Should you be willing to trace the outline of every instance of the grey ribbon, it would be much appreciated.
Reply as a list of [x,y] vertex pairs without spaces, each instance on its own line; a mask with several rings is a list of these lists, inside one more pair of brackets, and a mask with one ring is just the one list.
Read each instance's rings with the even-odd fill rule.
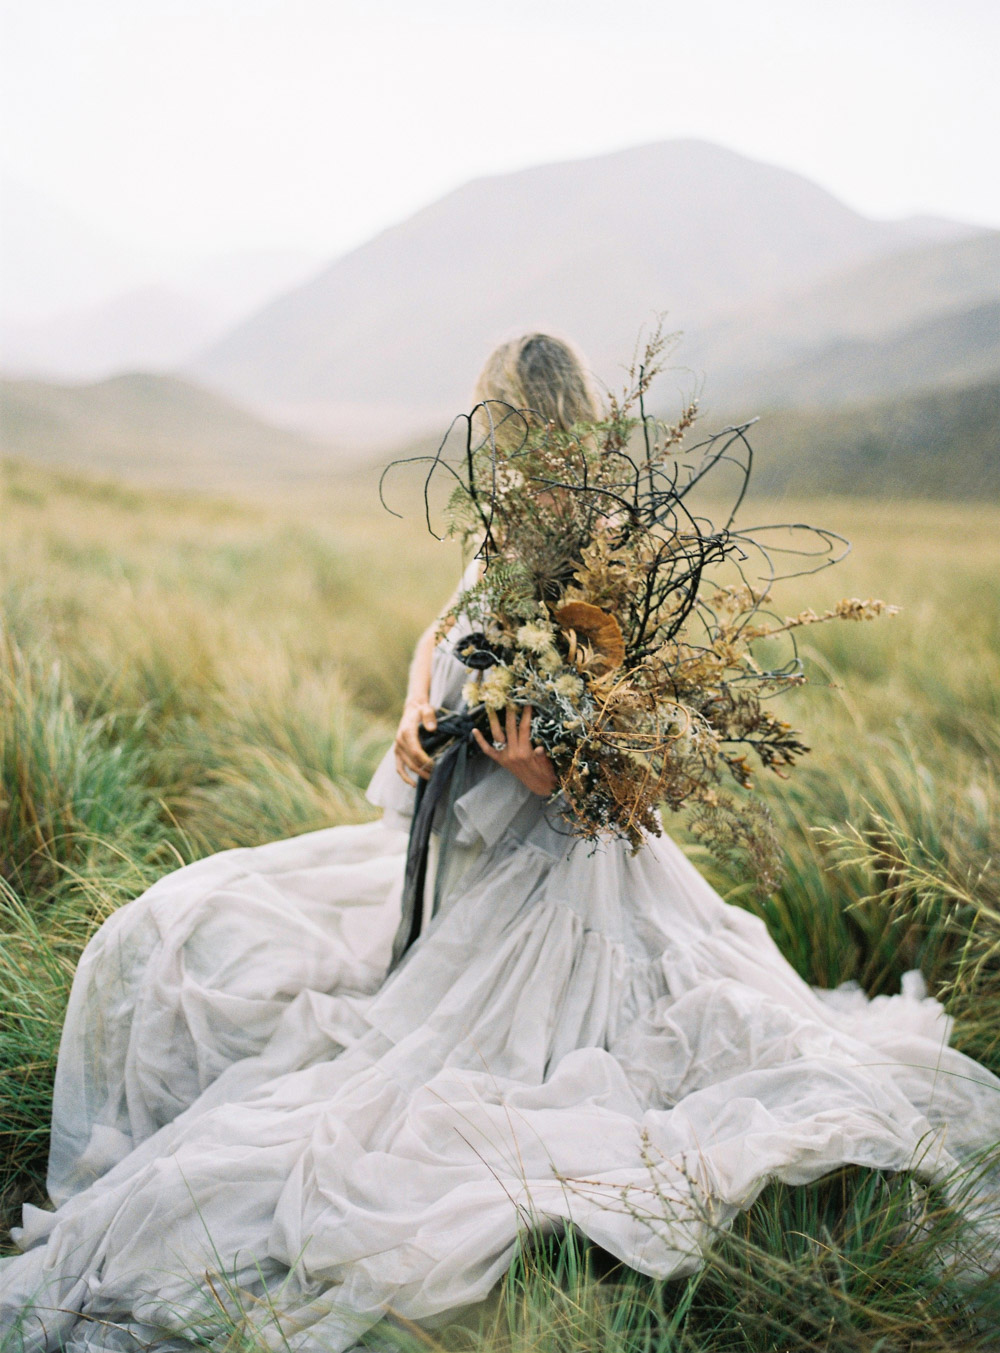
[[471,738],[472,729],[482,724],[482,711],[441,715],[436,731],[420,731],[421,743],[429,754],[438,751],[430,778],[418,781],[407,852],[400,923],[394,940],[389,972],[398,965],[423,928],[424,909],[423,905],[431,830],[438,808],[447,797],[441,836],[435,891],[431,913],[432,918],[439,908],[446,860],[454,836],[454,806],[463,785],[468,755],[477,749]]

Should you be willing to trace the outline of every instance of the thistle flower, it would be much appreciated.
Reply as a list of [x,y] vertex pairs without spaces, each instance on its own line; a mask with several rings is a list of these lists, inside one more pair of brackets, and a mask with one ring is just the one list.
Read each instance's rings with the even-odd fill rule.
[[479,688],[480,700],[488,708],[496,711],[504,708],[508,702],[508,698],[514,679],[513,673],[507,667],[499,665],[490,668],[483,678]]
[[552,688],[557,695],[569,700],[575,699],[582,693],[583,683],[577,676],[567,672],[557,678],[552,684]]
[[549,649],[553,647],[553,633],[550,628],[536,623],[526,623],[519,628],[516,636],[518,645],[524,649],[539,654],[543,654]]
[[461,693],[462,698],[466,706],[470,709],[477,707],[482,701],[481,684],[477,679],[471,678],[464,683]]

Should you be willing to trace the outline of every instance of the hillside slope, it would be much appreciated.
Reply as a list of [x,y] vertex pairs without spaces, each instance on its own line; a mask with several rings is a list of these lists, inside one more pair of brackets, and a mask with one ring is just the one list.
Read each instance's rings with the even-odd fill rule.
[[[267,424],[209,392],[168,377],[132,374],[81,387],[54,386],[41,382],[0,382],[0,448],[8,456],[40,466],[119,475],[130,481],[182,488],[266,491],[298,484],[312,492],[320,489],[377,513],[377,472],[389,454],[375,462]],[[749,435],[755,452],[752,493],[811,496],[835,493],[880,498],[1000,499],[1000,381],[995,381],[825,409],[764,411]],[[387,486],[390,502],[400,511],[416,510],[420,500],[419,473],[398,472]],[[706,412],[698,426],[706,432],[729,420]],[[429,441],[406,448],[402,454],[434,449]],[[757,410],[744,408],[740,419]]]
[[755,454],[752,488],[755,497],[783,493],[796,497],[832,494],[879,499],[926,498],[930,499],[1000,501],[1000,381],[994,380],[962,388],[925,392],[890,401],[863,402],[838,409],[786,410],[765,414],[749,431]]
[[300,434],[272,426],[215,394],[173,377],[134,372],[87,385],[58,385],[40,381],[0,380],[0,446],[5,454],[33,462],[125,475],[171,486],[215,487],[316,477],[326,472],[337,457],[331,449]]
[[961,312],[948,312],[899,331],[889,332],[877,339],[838,340],[817,349],[799,361],[771,367],[753,362],[750,356],[736,369],[711,368],[720,375],[706,381],[708,392],[715,392],[714,404],[725,397],[731,406],[752,410],[779,407],[839,406],[855,400],[892,398],[897,395],[976,383],[1000,377],[1000,298]]
[[1000,329],[994,314],[1000,303],[1000,232],[985,232],[977,237],[906,250],[832,275],[817,285],[744,306],[727,320],[710,327],[685,345],[685,359],[705,375],[706,393],[712,402],[734,406],[748,400],[787,404],[806,403],[820,397],[824,383],[833,402],[874,394],[1000,375]]

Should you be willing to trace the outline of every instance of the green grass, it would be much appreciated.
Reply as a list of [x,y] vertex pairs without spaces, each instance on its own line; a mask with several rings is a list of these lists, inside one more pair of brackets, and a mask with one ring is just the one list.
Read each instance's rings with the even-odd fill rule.
[[[21,1201],[42,1199],[51,1086],[62,1016],[76,958],[96,924],[170,867],[205,854],[370,815],[362,790],[393,729],[413,640],[453,587],[461,564],[454,549],[428,538],[416,514],[403,524],[377,512],[372,489],[354,482],[348,511],[335,493],[232,502],[162,494],[9,464],[4,470],[0,667],[0,1205],[9,1226]],[[774,895],[760,900],[736,868],[724,869],[668,821],[726,897],[761,914],[788,959],[808,981],[828,987],[853,977],[871,994],[897,991],[901,972],[918,965],[955,1020],[954,1043],[1000,1075],[1000,879],[997,850],[1000,672],[1000,511],[979,507],[835,502],[754,507],[755,518],[817,519],[856,540],[854,554],[834,571],[788,584],[778,609],[823,608],[845,595],[880,595],[904,608],[892,621],[824,626],[804,632],[812,684],[785,705],[815,750],[789,780],[762,784],[786,849],[786,878]],[[450,1328],[429,1333],[389,1322],[370,1337],[371,1346],[551,1353],[573,1350],[718,1353],[722,1350],[944,1350],[997,1348],[1000,1283],[968,1287],[953,1258],[969,1242],[960,1213],[904,1176],[848,1168],[803,1189],[772,1184],[711,1249],[705,1267],[693,1277],[662,1284],[624,1269],[576,1235],[530,1239],[491,1300]],[[233,1351],[254,1346],[238,1311],[219,1312],[219,1334]]]

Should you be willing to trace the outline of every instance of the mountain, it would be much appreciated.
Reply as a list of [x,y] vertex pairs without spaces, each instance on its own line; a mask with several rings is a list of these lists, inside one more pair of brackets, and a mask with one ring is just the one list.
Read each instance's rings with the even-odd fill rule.
[[957,313],[949,312],[900,331],[891,332],[879,340],[841,340],[817,351],[801,361],[742,377],[735,387],[743,396],[731,392],[731,400],[742,409],[825,405],[838,406],[848,401],[930,390],[940,386],[958,386],[1000,375],[1000,299]]
[[1000,232],[991,231],[973,237],[902,251],[826,277],[818,284],[745,305],[727,319],[701,331],[684,349],[685,359],[705,374],[705,394],[712,405],[758,411],[763,407],[816,402],[829,403],[1000,374],[1000,324],[996,321],[1000,295]]
[[1000,379],[973,385],[920,393],[889,401],[865,401],[835,409],[783,410],[763,415],[748,433],[754,451],[753,496],[773,497],[782,493],[799,498],[830,494],[876,498],[977,499],[993,503],[1000,500]]
[[326,262],[325,258],[305,250],[272,248],[268,249],[242,249],[189,259],[163,269],[165,281],[176,290],[198,300],[210,309],[220,327],[218,338],[222,336],[222,326],[229,327],[244,319],[268,302],[316,274]]
[[815,284],[823,277],[902,250],[976,233],[969,227],[923,218],[892,222],[867,219],[799,175],[702,141],[676,140],[574,162],[543,166],[471,182],[338,260],[311,281],[272,302],[206,351],[190,369],[195,377],[246,401],[333,428],[359,417],[394,427],[397,439],[465,407],[479,366],[492,345],[513,333],[537,326],[570,335],[583,347],[599,376],[617,386],[641,325],[666,310],[669,328],[699,329],[752,302]]
[[0,445],[6,455],[36,462],[124,475],[173,487],[224,488],[325,478],[339,461],[335,451],[298,433],[271,426],[217,395],[171,376],[132,372],[88,385],[58,385],[37,381],[0,380]]

